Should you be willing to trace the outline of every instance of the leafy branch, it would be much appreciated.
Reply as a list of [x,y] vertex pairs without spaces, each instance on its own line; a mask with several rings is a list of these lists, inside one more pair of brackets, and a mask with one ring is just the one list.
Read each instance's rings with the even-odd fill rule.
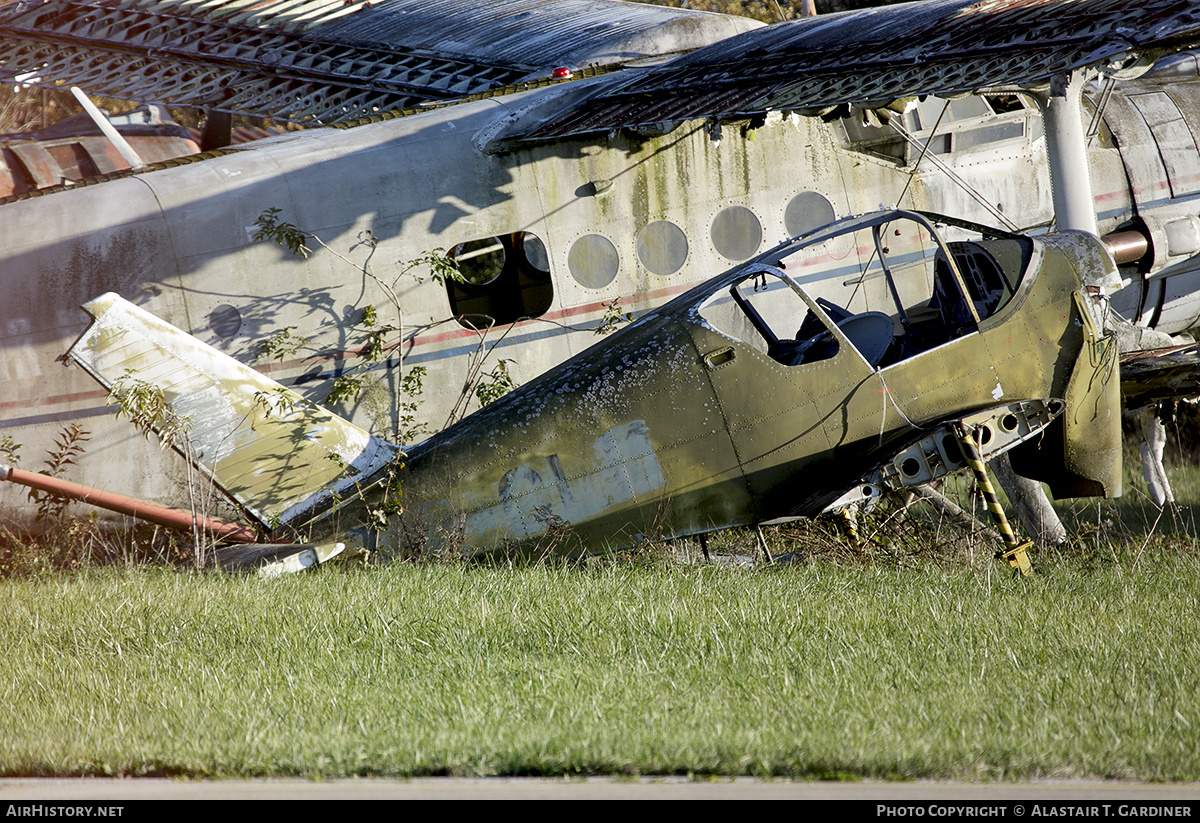
[[297,404],[291,392],[285,386],[277,386],[267,392],[259,391],[254,394],[253,405],[262,410],[264,418],[269,418],[274,415],[281,418],[290,415],[296,408]]
[[19,465],[20,459],[19,454],[21,447],[9,434],[0,435],[0,455],[10,464],[15,467]]
[[620,304],[620,298],[615,298],[609,303],[605,304],[605,311],[600,324],[595,330],[596,335],[605,335],[614,331],[622,323],[632,323],[634,318],[632,312],[623,310]]
[[513,379],[507,364],[516,362],[510,359],[500,359],[494,368],[489,372],[477,383],[475,393],[481,407],[487,405],[501,397],[517,387],[516,383]]
[[[55,477],[64,476],[67,467],[76,463],[75,459],[85,451],[84,443],[90,439],[90,432],[83,429],[79,422],[73,422],[62,426],[55,439],[54,448],[47,451],[47,457],[44,461],[45,468],[42,473]],[[37,508],[36,520],[56,520],[62,517],[71,499],[31,489],[28,494],[28,499],[36,504]]]
[[255,242],[270,241],[281,247],[285,248],[292,254],[306,259],[313,251],[306,245],[308,239],[307,235],[291,223],[278,220],[282,209],[276,208],[267,208],[255,221],[256,230],[251,239]]
[[146,438],[156,434],[161,449],[172,445],[182,448],[192,424],[190,418],[177,413],[167,400],[160,388],[146,381],[137,378],[132,370],[127,369],[123,375],[114,380],[105,405],[118,405],[118,418],[124,415]]
[[[400,294],[402,281],[406,279],[418,284],[430,279],[440,284],[450,281],[464,282],[456,262],[442,249],[434,249],[406,263],[390,279],[377,275],[370,264],[380,242],[371,230],[360,231],[355,247],[368,249],[366,259],[360,263],[333,249],[318,236],[280,219],[281,209],[268,208],[256,220],[255,240],[272,242],[305,259],[312,253],[311,243],[355,268],[381,291],[391,309],[392,319],[383,322],[375,305],[365,306],[358,322],[366,330],[359,353],[361,362],[335,379],[324,403],[366,402],[377,425],[385,429],[403,452],[404,444],[424,428],[416,422],[425,371],[424,366],[405,371],[402,345],[406,335],[405,316]],[[259,346],[262,354],[282,361],[295,354],[309,340],[293,333],[294,327],[286,327]],[[371,374],[375,366],[394,354],[400,377],[397,390],[387,393],[379,379]]]

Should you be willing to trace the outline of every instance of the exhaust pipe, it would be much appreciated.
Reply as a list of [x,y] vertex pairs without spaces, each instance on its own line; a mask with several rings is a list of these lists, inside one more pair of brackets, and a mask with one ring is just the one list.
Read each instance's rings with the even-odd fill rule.
[[1138,262],[1150,252],[1150,242],[1148,237],[1140,231],[1134,230],[1124,230],[1111,233],[1101,238],[1118,266]]

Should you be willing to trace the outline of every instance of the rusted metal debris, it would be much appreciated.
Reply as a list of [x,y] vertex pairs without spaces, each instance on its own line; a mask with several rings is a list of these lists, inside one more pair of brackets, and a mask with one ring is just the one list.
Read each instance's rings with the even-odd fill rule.
[[1131,410],[1175,400],[1200,396],[1200,344],[1188,343],[1168,348],[1129,353],[1121,358],[1122,389],[1125,406]]
[[187,531],[196,529],[215,538],[234,542],[253,543],[259,538],[257,530],[244,525],[198,515],[169,507],[68,481],[61,478],[0,465],[0,479],[60,497],[77,501],[169,528]]
[[[77,182],[131,168],[116,148],[85,115],[78,115],[42,131],[26,134],[0,135],[0,198]],[[145,163],[158,163],[193,154],[200,150],[198,138],[190,131],[170,121],[142,125],[123,124],[117,128]]]

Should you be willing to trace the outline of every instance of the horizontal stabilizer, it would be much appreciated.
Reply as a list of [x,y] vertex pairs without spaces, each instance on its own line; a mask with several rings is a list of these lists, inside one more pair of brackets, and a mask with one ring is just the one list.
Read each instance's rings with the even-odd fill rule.
[[[170,436],[172,444],[265,525],[289,523],[335,494],[347,493],[397,455],[396,448],[326,410],[312,404],[285,387],[110,292],[83,306],[96,319],[67,355],[118,397],[136,419],[139,402],[152,418],[151,425],[160,436]],[[159,392],[170,411],[153,409]]]

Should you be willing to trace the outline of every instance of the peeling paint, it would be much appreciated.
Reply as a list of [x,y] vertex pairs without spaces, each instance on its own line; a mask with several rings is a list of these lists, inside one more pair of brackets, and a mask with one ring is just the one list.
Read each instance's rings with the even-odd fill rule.
[[466,538],[471,545],[503,544],[508,541],[527,539],[542,534],[554,523],[573,524],[595,517],[611,507],[629,502],[662,488],[666,484],[645,420],[636,420],[609,430],[593,441],[590,461],[584,462],[571,456],[549,455],[532,459],[505,472],[498,483],[495,504],[468,514],[466,518]]
[[108,389],[131,377],[157,387],[168,405],[183,421],[183,431],[176,433],[184,452],[263,524],[286,523],[328,500],[330,496],[347,491],[391,461],[396,449],[322,409],[309,405],[298,395],[120,298],[107,293],[85,306],[96,320],[68,354]]

